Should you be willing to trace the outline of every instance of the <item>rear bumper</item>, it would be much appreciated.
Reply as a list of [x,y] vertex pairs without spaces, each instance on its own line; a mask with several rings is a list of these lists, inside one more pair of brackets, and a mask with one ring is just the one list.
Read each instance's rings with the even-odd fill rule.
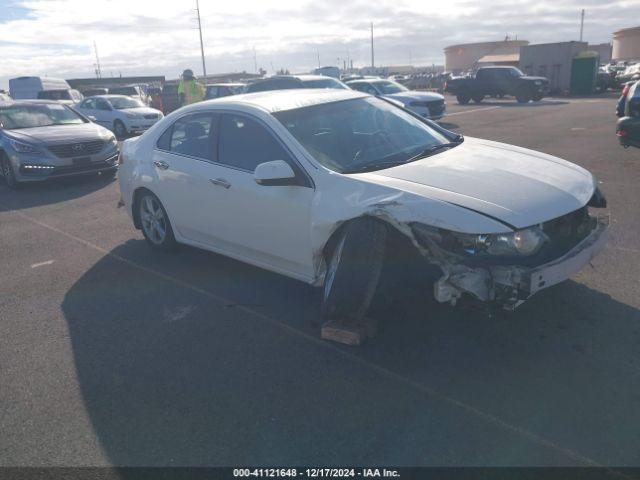
[[619,119],[616,126],[616,134],[621,145],[625,146],[631,146],[640,147],[640,118],[636,117],[624,117]]

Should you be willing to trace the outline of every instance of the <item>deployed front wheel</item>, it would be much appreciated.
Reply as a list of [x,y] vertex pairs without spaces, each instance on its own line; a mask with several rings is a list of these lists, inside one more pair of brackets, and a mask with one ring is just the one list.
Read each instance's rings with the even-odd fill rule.
[[384,260],[387,230],[383,224],[371,218],[361,218],[349,222],[340,234],[327,259],[327,269],[325,277],[323,292],[322,315],[328,318],[337,318],[354,321],[360,320],[366,313],[375,292]]
[[142,230],[144,236],[147,241],[152,247],[166,251],[174,249],[177,245],[169,219],[167,214],[159,199],[152,193],[146,190],[139,198],[137,204],[139,217]]

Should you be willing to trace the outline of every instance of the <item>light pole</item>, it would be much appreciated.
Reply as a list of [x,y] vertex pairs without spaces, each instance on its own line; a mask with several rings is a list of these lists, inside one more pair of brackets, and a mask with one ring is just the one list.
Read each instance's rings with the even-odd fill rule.
[[196,0],[196,8],[198,25],[201,50],[201,51],[203,74],[206,83],[206,78],[207,74],[206,71],[205,56],[204,52],[202,32],[201,21],[199,6],[199,0]]

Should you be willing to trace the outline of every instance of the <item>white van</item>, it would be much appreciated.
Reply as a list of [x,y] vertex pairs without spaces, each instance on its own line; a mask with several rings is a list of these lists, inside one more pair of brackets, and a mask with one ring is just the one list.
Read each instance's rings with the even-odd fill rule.
[[43,99],[60,101],[62,103],[74,104],[80,101],[84,98],[77,90],[71,88],[69,84],[64,79],[60,79],[48,77],[27,76],[11,79],[9,81],[10,94],[13,99]]

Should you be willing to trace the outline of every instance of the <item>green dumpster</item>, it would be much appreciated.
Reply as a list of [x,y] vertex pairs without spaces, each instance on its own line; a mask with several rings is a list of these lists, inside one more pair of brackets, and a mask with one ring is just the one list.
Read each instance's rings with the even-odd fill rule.
[[572,59],[572,65],[570,91],[571,95],[588,95],[594,92],[599,64],[599,57],[597,53],[588,51],[579,54]]

